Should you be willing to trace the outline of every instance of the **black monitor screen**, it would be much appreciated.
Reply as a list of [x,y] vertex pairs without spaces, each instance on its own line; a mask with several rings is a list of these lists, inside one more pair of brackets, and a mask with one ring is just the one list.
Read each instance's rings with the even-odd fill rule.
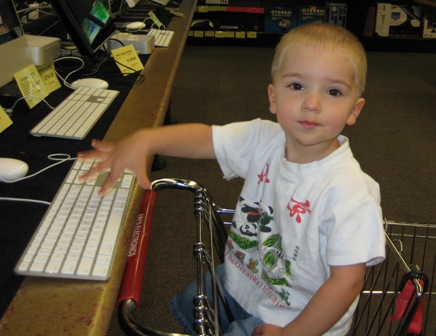
[[109,4],[107,0],[53,0],[52,5],[57,12],[72,40],[76,45],[81,54],[87,56],[93,56],[102,45],[114,32],[116,28],[111,18],[110,13]]
[[21,27],[16,14],[14,5],[12,1],[0,0],[0,44],[2,44],[12,40],[22,35]]

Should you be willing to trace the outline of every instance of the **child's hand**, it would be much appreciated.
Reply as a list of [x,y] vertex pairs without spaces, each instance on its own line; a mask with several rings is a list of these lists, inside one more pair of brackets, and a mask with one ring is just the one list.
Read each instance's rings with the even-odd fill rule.
[[215,155],[212,142],[212,126],[201,124],[182,124],[145,129],[140,130],[125,138],[117,144],[95,140],[91,143],[94,150],[78,153],[78,159],[96,159],[101,162],[91,169],[81,177],[83,181],[95,175],[100,174],[105,171],[110,171],[108,177],[100,191],[100,195],[103,196],[114,186],[124,169],[130,169],[136,176],[137,182],[142,188],[147,189],[150,187],[150,181],[147,175],[148,162],[147,161],[157,154],[176,157],[204,159],[208,158],[213,159]]
[[252,336],[259,336],[263,335],[268,336],[283,336],[284,332],[283,328],[280,327],[275,325],[267,324],[261,324],[263,325],[258,325],[254,330]]
[[145,189],[149,188],[150,182],[146,172],[147,156],[142,145],[140,133],[136,133],[115,144],[94,139],[91,146],[95,149],[77,154],[79,159],[96,159],[101,162],[91,169],[80,178],[85,181],[92,176],[100,174],[105,171],[111,171],[100,191],[100,195],[103,196],[115,185],[122,172],[127,168],[133,171],[136,175],[137,181],[140,186]]

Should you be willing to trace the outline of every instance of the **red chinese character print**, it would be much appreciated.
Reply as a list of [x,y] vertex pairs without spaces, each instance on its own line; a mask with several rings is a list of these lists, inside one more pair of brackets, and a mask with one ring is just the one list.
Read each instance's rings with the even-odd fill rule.
[[310,214],[311,212],[310,208],[310,203],[307,199],[304,203],[302,202],[297,201],[292,198],[291,197],[291,201],[288,204],[287,208],[290,212],[290,217],[294,217],[294,215],[297,222],[297,223],[301,223],[301,215],[308,213]]
[[257,175],[259,179],[258,180],[258,184],[263,183],[261,182],[270,183],[270,181],[267,176],[269,171],[269,164],[266,164],[261,174]]

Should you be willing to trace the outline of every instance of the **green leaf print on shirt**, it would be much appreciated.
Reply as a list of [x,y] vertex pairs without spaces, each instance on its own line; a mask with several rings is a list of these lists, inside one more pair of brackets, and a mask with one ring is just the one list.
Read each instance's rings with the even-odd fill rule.
[[254,248],[258,246],[258,241],[256,240],[251,240],[242,237],[236,233],[232,231],[230,231],[229,235],[230,237],[241,249],[246,250]]

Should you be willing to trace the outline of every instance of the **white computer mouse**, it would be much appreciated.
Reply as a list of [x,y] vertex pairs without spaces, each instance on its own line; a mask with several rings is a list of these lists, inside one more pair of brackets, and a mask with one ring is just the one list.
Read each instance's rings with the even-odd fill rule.
[[73,89],[76,89],[80,87],[84,87],[100,89],[106,89],[109,87],[109,83],[104,80],[97,78],[82,78],[84,79],[79,79],[70,84]]
[[145,26],[146,26],[144,22],[136,21],[135,22],[131,22],[126,25],[126,29],[129,30],[139,30],[145,28]]
[[8,182],[16,180],[23,177],[27,174],[29,168],[27,164],[23,161],[17,159],[9,158],[0,158],[0,182],[6,181]]

